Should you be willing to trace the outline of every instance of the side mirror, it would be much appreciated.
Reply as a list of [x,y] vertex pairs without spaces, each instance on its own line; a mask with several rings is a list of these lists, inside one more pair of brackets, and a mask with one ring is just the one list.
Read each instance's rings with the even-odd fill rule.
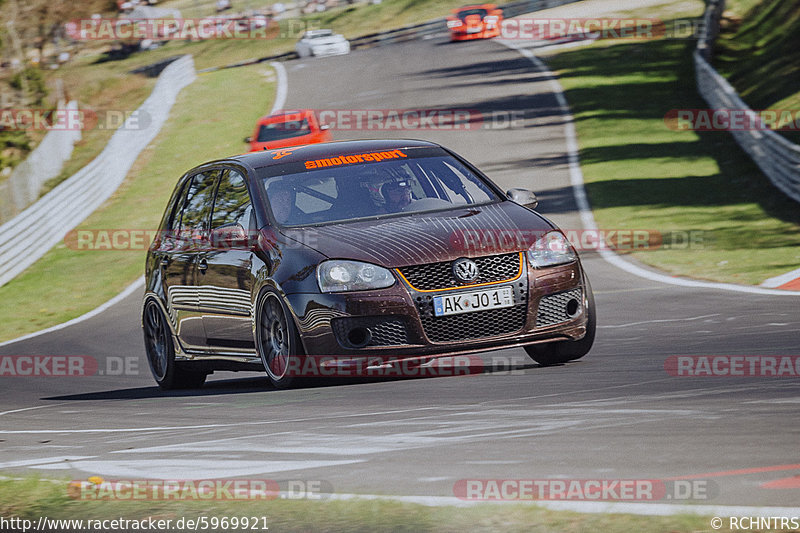
[[211,231],[211,246],[214,251],[237,250],[249,250],[253,247],[247,232],[242,225],[237,223],[223,226],[216,228]]
[[530,209],[535,209],[538,205],[538,201],[535,194],[531,190],[520,188],[513,188],[508,190],[506,194],[509,200]]
[[244,138],[244,142],[249,144],[250,143],[252,142],[252,137],[251,137],[247,136],[249,137]]

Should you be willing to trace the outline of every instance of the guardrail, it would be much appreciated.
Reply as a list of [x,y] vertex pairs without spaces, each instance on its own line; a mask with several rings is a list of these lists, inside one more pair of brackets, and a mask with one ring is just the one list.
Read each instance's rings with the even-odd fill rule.
[[[159,77],[151,94],[132,116],[115,132],[102,152],[94,160],[14,218],[0,227],[0,287],[6,283],[35,262],[51,248],[63,239],[64,235],[79,224],[112,195],[122,182],[141,151],[154,139],[166,120],[179,92],[196,78],[193,59],[189,56],[183,56],[166,67]],[[148,117],[150,121],[146,126],[136,120],[136,116]]]
[[[351,49],[366,48],[413,40],[422,37],[447,32],[446,17],[440,17],[426,22],[402,27],[390,30],[363,35],[350,40]],[[581,1],[583,0],[523,0],[499,6],[503,11],[504,18],[509,18],[532,12]],[[293,51],[275,55],[249,59],[235,63],[216,67],[211,67],[199,70],[198,73],[212,72],[223,69],[232,68],[269,61],[283,61],[298,58],[297,54]]]
[[[795,201],[800,202],[800,145],[792,143],[776,132],[768,129],[743,131],[737,130],[730,131],[736,141],[777,188]],[[717,72],[709,63],[712,55],[714,41],[719,30],[719,23],[725,4],[725,0],[709,0],[704,16],[703,31],[699,37],[697,47],[694,53],[696,80],[698,91],[712,109],[745,109],[750,123],[758,124],[757,114],[748,107],[728,81]]]
[[72,101],[62,108],[67,113],[62,113],[55,127],[47,133],[35,149],[13,171],[7,180],[0,183],[0,224],[12,218],[38,199],[41,189],[45,182],[59,175],[65,162],[70,158],[73,150],[74,144],[81,139],[81,130],[67,127],[68,116],[73,116],[77,112],[78,106],[76,101]]

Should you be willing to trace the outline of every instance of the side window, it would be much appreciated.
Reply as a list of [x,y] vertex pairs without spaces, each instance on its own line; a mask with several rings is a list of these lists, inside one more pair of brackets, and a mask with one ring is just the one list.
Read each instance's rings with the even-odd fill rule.
[[187,194],[186,201],[182,213],[180,225],[180,232],[186,239],[196,232],[202,232],[208,230],[208,222],[211,212],[213,201],[214,184],[220,171],[215,170],[195,175],[192,179],[187,189]]
[[165,229],[175,236],[175,234],[180,228],[181,217],[183,209],[186,203],[187,192],[189,190],[192,179],[188,178],[182,184],[180,190],[177,194],[177,198],[172,208],[168,222]]
[[250,199],[244,178],[237,170],[224,170],[221,176],[214,206],[211,225],[211,229],[213,229],[238,223],[242,225],[245,229],[249,229]]

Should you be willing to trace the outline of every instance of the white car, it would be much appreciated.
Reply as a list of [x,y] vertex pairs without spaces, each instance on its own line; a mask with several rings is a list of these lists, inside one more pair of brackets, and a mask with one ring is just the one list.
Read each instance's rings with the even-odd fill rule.
[[331,29],[307,30],[296,45],[296,52],[300,58],[315,56],[341,55],[350,53],[350,44],[344,36],[340,34],[335,34]]

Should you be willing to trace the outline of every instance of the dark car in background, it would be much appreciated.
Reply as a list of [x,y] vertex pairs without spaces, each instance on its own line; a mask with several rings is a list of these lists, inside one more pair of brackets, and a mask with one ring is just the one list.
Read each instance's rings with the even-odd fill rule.
[[384,140],[334,142],[252,153],[200,165],[181,177],[167,206],[159,232],[148,253],[142,319],[147,356],[155,379],[162,388],[197,387],[215,370],[265,370],[275,387],[290,386],[304,357],[336,356],[332,363],[425,364],[436,357],[520,346],[539,364],[555,364],[583,357],[593,345],[596,312],[591,287],[576,252],[556,226],[534,211],[536,196],[520,188],[505,192],[464,159],[439,145],[422,141]]

